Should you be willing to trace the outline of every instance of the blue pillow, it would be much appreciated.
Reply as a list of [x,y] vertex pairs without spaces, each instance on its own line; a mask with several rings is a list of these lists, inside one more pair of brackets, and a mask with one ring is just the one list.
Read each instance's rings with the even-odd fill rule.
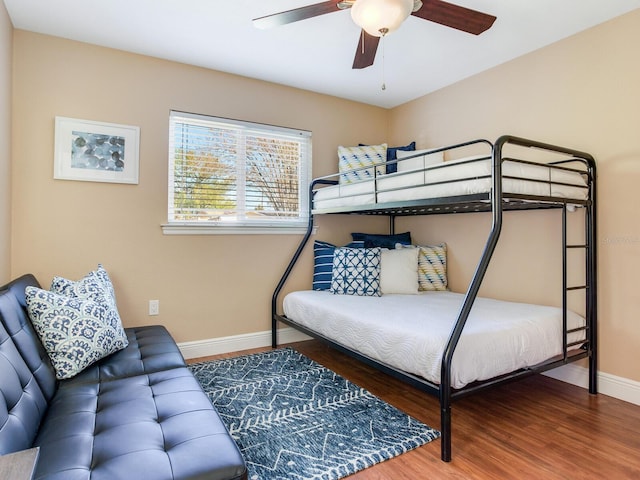
[[[388,162],[392,161],[397,160],[397,150],[408,151],[416,151],[416,145],[415,140],[409,144],[405,146],[391,147],[387,147],[386,160]],[[397,163],[391,163],[393,164],[386,163],[386,174],[397,172]],[[360,143],[359,146],[366,146]]]
[[[415,142],[411,142],[411,143],[405,146],[393,147],[387,147],[387,162],[389,162],[397,159],[397,150],[408,151],[416,151],[416,146]],[[386,174],[397,172],[397,163],[390,163],[392,164],[387,163],[386,168]]]
[[90,300],[105,305],[108,310],[105,320],[117,333],[121,337],[125,339],[125,348],[128,344],[127,336],[122,324],[116,304],[115,293],[111,280],[102,264],[98,264],[97,270],[91,272],[81,280],[77,282],[56,276],[53,280],[49,291],[69,297]]
[[409,231],[404,233],[389,235],[378,234],[356,233],[351,233],[353,241],[363,241],[365,248],[379,247],[384,248],[394,249],[397,243],[404,245],[411,245],[411,236]]
[[381,248],[360,249],[346,248],[337,248],[334,255],[332,281],[330,290],[333,294],[367,296],[381,296],[380,283],[380,272]]
[[[333,266],[334,252],[338,247],[330,243],[317,240],[314,243],[314,269],[312,287],[313,290],[330,290],[333,270]],[[364,248],[364,241],[355,241],[348,244],[347,247],[354,248]]]
[[96,302],[88,298],[70,297],[30,286],[25,289],[25,297],[30,319],[50,359],[59,380],[70,378],[76,375],[93,363],[127,346],[128,341],[124,330],[115,328],[108,319],[111,309],[107,302],[103,301]]

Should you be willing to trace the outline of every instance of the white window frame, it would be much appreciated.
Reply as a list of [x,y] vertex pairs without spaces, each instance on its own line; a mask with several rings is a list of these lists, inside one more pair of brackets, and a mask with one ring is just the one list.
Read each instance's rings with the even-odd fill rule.
[[[163,233],[171,235],[192,234],[299,234],[307,232],[309,218],[309,185],[311,180],[312,138],[311,132],[302,130],[210,116],[175,111],[171,111],[169,126],[168,183],[168,222],[162,225]],[[286,139],[299,141],[301,145],[300,159],[298,165],[298,216],[289,218],[251,219],[244,216],[243,204],[244,200],[243,190],[246,184],[240,175],[237,188],[237,205],[242,211],[238,214],[238,218],[231,221],[177,220],[173,218],[174,202],[174,170],[175,148],[173,130],[174,122],[185,122],[192,122],[197,125],[208,125],[224,129],[228,128],[242,132],[263,133],[267,136],[271,135],[282,136]],[[238,169],[243,170],[242,165],[244,161],[241,157],[245,141],[240,141],[237,159],[240,163]]]

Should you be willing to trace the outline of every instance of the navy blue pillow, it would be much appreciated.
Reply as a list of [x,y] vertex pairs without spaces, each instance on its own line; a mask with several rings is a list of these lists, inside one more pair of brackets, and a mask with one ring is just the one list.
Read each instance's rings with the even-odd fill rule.
[[[415,140],[409,144],[405,146],[391,147],[387,147],[387,152],[386,161],[389,162],[397,159],[397,150],[408,151],[415,151],[416,147]],[[393,164],[386,163],[386,174],[397,172],[397,163],[391,163]],[[359,146],[366,146],[366,144],[359,143]]]
[[357,232],[351,234],[354,241],[364,241],[364,248],[372,248],[377,247],[394,249],[397,242],[404,245],[411,245],[411,237],[410,232],[390,235],[378,234],[370,234]]
[[[337,246],[327,242],[316,240],[314,243],[314,269],[312,287],[313,290],[330,290],[332,281],[334,253]],[[347,247],[354,248],[364,248],[364,241],[355,241],[348,244]]]
[[[415,141],[405,146],[395,147],[387,147],[387,162],[397,159],[397,150],[408,151],[416,151],[416,146]],[[393,163],[391,164],[387,163],[386,168],[386,174],[397,172],[397,163]]]

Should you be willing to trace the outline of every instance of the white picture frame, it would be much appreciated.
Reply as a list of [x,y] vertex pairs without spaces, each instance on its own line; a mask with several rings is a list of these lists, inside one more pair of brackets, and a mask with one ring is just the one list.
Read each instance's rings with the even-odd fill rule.
[[55,124],[54,179],[115,183],[138,184],[139,168],[139,139],[140,131],[139,127],[56,116]]

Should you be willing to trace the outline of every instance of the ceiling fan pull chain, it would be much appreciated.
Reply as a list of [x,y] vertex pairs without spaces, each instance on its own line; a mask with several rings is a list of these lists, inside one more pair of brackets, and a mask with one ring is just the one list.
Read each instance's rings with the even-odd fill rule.
[[385,41],[386,33],[388,33],[388,29],[385,28],[380,30],[381,34],[382,33],[381,37],[382,49],[382,88],[381,86],[382,91],[386,91],[385,72]]

